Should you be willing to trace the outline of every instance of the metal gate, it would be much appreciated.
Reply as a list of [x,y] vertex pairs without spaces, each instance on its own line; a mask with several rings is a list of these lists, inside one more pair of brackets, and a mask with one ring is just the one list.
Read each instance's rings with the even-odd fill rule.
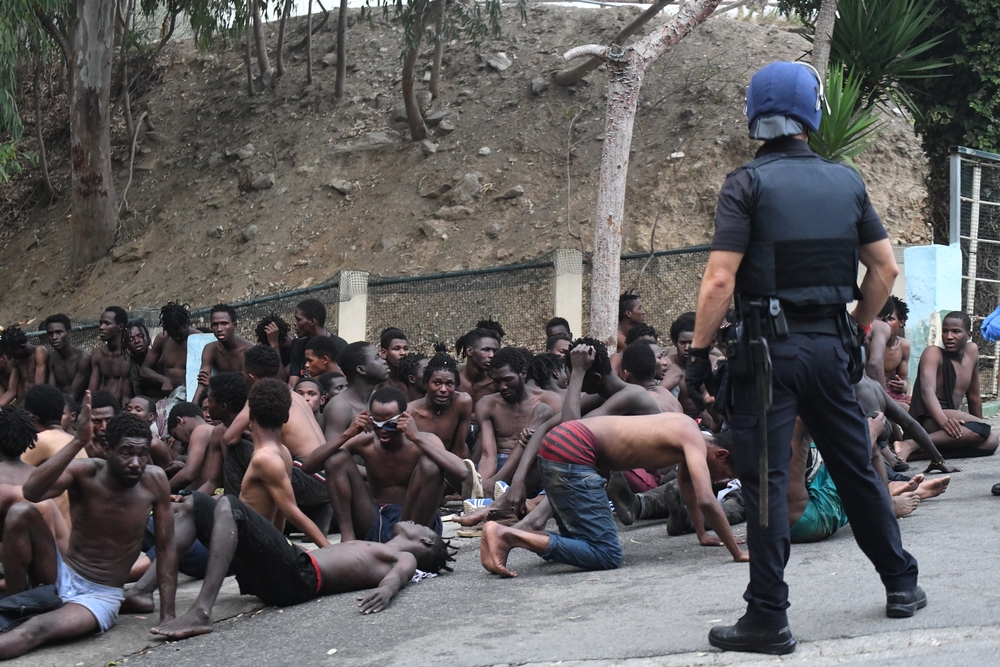
[[960,243],[963,259],[962,283],[963,297],[963,310],[971,316],[973,332],[972,340],[979,346],[981,393],[985,396],[997,396],[998,371],[998,344],[984,341],[980,332],[982,321],[1000,305],[1000,155],[957,146],[950,151],[950,244]]

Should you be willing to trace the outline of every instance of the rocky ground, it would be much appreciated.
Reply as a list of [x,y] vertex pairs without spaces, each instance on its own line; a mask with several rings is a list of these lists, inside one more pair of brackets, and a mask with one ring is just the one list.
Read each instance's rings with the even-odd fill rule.
[[[111,256],[78,273],[72,273],[67,177],[59,200],[44,206],[30,187],[40,176],[32,169],[0,195],[7,207],[0,235],[0,279],[8,288],[0,307],[0,322],[30,326],[54,310],[91,320],[107,302],[145,308],[176,299],[200,306],[318,283],[342,269],[363,269],[379,275],[415,274],[519,262],[562,247],[589,247],[605,115],[604,74],[598,70],[577,86],[562,88],[551,80],[568,48],[584,43],[605,43],[640,11],[635,6],[577,9],[543,4],[530,6],[526,25],[519,25],[514,6],[505,7],[502,39],[485,42],[479,50],[459,39],[446,45],[440,98],[431,100],[423,80],[430,63],[430,45],[422,49],[417,73],[431,135],[425,143],[410,141],[399,103],[401,28],[396,21],[377,19],[372,27],[350,15],[347,96],[334,100],[335,17],[314,37],[315,83],[306,87],[303,51],[288,54],[288,71],[270,91],[248,98],[241,45],[200,53],[190,41],[169,45],[145,94],[134,103],[133,117],[147,110],[153,131],[142,131],[119,242]],[[660,211],[654,246],[666,249],[702,243],[710,238],[716,194],[726,173],[751,157],[755,142],[746,139],[742,97],[751,72],[769,60],[801,58],[809,43],[788,26],[719,16],[700,27],[654,67],[644,83],[635,127],[626,206],[625,251],[648,250],[653,223]],[[931,236],[921,217],[925,158],[907,120],[891,113],[876,145],[856,161],[895,243],[927,242]],[[57,178],[68,172],[66,119],[50,112],[50,167]],[[120,194],[129,176],[130,139],[121,126],[115,136],[116,186]],[[289,44],[304,34],[304,21],[291,22]],[[276,25],[270,25],[270,46],[276,42]]]

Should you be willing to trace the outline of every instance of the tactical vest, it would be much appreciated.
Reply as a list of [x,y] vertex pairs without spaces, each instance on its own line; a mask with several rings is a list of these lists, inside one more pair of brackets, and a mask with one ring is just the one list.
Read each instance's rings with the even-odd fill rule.
[[858,225],[863,213],[866,192],[860,177],[851,169],[814,155],[790,155],[775,153],[757,159],[742,167],[750,172],[752,193],[751,232],[749,245],[736,276],[736,294],[748,297],[776,297],[784,304],[796,307],[844,304],[860,297],[857,281],[859,240]]

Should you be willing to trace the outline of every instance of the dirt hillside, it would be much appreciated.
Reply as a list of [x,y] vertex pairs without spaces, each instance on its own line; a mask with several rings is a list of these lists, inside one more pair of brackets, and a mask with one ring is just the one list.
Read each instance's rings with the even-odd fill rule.
[[[318,283],[342,269],[363,269],[379,275],[414,274],[512,263],[540,256],[555,247],[589,247],[604,118],[604,74],[596,71],[577,87],[561,88],[551,80],[565,50],[581,43],[605,43],[640,11],[634,7],[582,10],[535,4],[522,27],[509,7],[500,40],[484,43],[479,52],[463,42],[447,44],[440,98],[430,102],[426,116],[437,123],[427,145],[411,141],[398,112],[401,27],[378,20],[373,29],[351,17],[347,99],[334,101],[334,56],[336,17],[314,39],[315,81],[307,88],[302,51],[291,54],[289,70],[272,91],[247,98],[241,48],[200,54],[189,41],[172,44],[161,58],[157,81],[135,105],[149,114],[154,131],[142,133],[119,242],[111,256],[78,274],[70,273],[69,197],[35,208],[0,231],[0,284],[8,286],[0,307],[0,323],[34,324],[51,312],[64,311],[81,320],[93,318],[108,303],[144,308],[177,299],[199,306]],[[702,26],[652,69],[644,84],[635,126],[626,211],[626,251],[647,250],[658,209],[656,248],[680,247],[709,241],[717,192],[726,173],[751,157],[756,143],[746,139],[742,97],[751,72],[770,60],[799,58],[809,45],[800,35],[777,26],[717,17]],[[931,236],[922,221],[924,157],[907,121],[890,113],[878,144],[856,161],[895,243],[927,242]],[[128,176],[129,143],[122,127],[116,135],[116,187],[120,195]],[[59,176],[68,172],[65,132],[51,128],[52,171]],[[502,51],[511,66],[500,71],[486,61]],[[430,64],[430,46],[423,48],[418,80]],[[303,22],[292,22],[290,44],[305,32]],[[241,176],[263,189],[240,192]]]

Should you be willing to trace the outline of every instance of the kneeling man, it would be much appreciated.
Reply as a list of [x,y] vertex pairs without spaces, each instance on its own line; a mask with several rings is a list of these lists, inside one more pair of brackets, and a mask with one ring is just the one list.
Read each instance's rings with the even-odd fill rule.
[[[722,470],[727,464],[728,452],[708,443],[693,420],[682,414],[663,413],[643,416],[603,416],[562,423],[548,432],[541,445],[538,457],[545,492],[559,526],[559,534],[504,527],[495,522],[488,522],[482,531],[481,560],[486,570],[507,577],[517,576],[505,566],[510,549],[520,547],[535,552],[544,558],[590,570],[618,568],[622,555],[614,516],[609,506],[604,484],[610,472],[640,468],[661,468],[679,464],[677,477],[682,497],[701,544],[707,546],[726,546],[736,562],[746,562],[750,557],[738,547],[712,486],[712,478],[732,477],[731,471]],[[708,535],[704,529],[706,519],[719,538]]]

